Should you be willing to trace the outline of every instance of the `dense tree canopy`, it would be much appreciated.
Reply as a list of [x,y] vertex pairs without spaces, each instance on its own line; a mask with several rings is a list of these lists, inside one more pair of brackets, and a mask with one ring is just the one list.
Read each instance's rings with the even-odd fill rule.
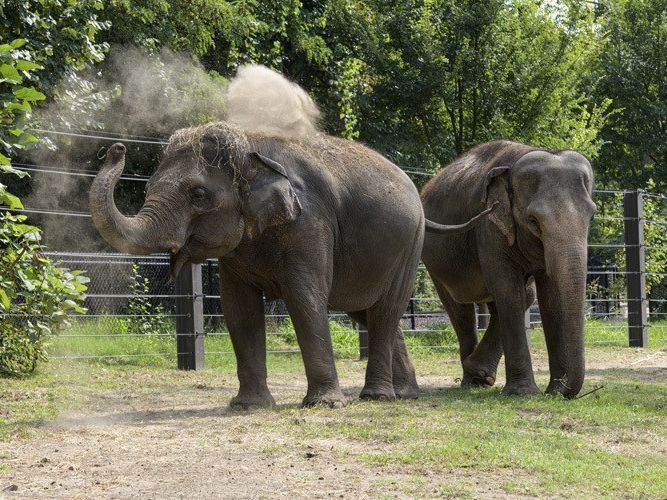
[[[563,0],[543,2],[532,0],[318,0],[237,0],[122,0],[70,2],[59,0],[22,0],[5,7],[0,34],[5,37],[25,34],[44,70],[37,74],[48,97],[61,103],[57,113],[44,114],[41,123],[131,133],[164,136],[179,126],[220,117],[222,104],[215,94],[240,64],[259,62],[283,72],[310,91],[324,111],[323,126],[330,132],[366,142],[409,169],[434,171],[474,144],[502,137],[551,148],[576,148],[594,160],[599,181],[608,186],[646,186],[650,179],[660,189],[667,183],[665,115],[665,44],[667,29],[667,0]],[[139,115],[129,102],[135,99],[128,76],[131,68],[146,69],[155,88],[167,98],[142,95],[157,108],[171,108],[167,119],[131,120],[120,125],[117,116]],[[139,151],[133,163],[138,172],[149,173],[156,153]],[[194,96],[186,106],[171,110],[172,96]],[[192,67],[200,68],[193,78],[188,78]]]
[[598,100],[611,99],[615,112],[609,117],[599,136],[605,143],[598,162],[598,172],[603,179],[616,185],[631,187],[646,187],[651,179],[663,190],[667,187],[667,0],[618,0],[603,2],[600,23],[606,34],[604,49],[601,53],[598,82],[596,93]]

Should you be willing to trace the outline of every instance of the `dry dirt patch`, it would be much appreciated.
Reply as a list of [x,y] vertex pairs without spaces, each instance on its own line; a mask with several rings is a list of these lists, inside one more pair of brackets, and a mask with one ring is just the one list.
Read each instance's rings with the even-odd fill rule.
[[[537,480],[521,469],[508,468],[487,470],[391,465],[380,467],[363,460],[363,453],[377,453],[402,444],[372,439],[350,439],[343,436],[310,436],[300,432],[300,424],[314,423],[326,428],[329,418],[346,418],[346,411],[298,410],[298,403],[307,389],[302,376],[281,374],[270,386],[280,409],[245,413],[231,411],[226,407],[237,386],[233,374],[204,372],[162,375],[135,370],[118,373],[89,373],[95,383],[76,386],[75,406],[59,418],[33,430],[29,439],[15,438],[0,444],[0,457],[9,470],[0,471],[0,498],[161,498],[352,497],[356,498],[445,496],[516,497],[531,493],[521,488]],[[588,366],[593,377],[603,377],[606,370],[652,375],[651,381],[665,382],[666,352],[652,357],[638,350],[625,350],[620,355],[590,360]],[[633,451],[656,437],[637,429],[612,435],[600,446],[623,453]],[[431,394],[454,385],[456,367],[420,379],[420,384]],[[349,397],[357,396],[364,366],[347,366],[342,382]],[[544,376],[546,356],[535,355],[535,369]],[[545,418],[545,415],[526,410],[519,414],[528,420]],[[121,378],[105,389],[99,382],[110,376]],[[24,396],[20,391],[5,394],[12,398]],[[387,416],[395,410],[387,403]],[[664,438],[658,445],[664,450]]]

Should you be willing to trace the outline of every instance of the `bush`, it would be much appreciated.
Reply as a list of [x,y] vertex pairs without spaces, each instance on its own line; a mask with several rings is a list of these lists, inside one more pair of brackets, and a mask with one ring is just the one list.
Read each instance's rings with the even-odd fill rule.
[[[87,280],[78,272],[73,272],[57,266],[44,256],[40,242],[40,229],[25,223],[27,217],[12,214],[0,206],[0,277],[0,375],[19,375],[34,371],[38,361],[46,359],[44,338],[55,332],[66,320],[69,312],[86,312],[76,302],[83,299]],[[28,175],[11,167],[9,156],[37,141],[35,137],[25,130],[24,123],[32,111],[31,104],[45,98],[44,94],[25,84],[41,66],[30,60],[30,52],[20,49],[27,43],[22,38],[0,45],[0,97],[3,105],[0,109],[0,124],[6,127],[0,130],[0,144],[3,150],[0,154],[0,174]],[[22,209],[23,205],[17,197],[8,192],[6,186],[0,183],[0,205],[5,205],[10,209]]]
[[0,374],[18,375],[33,372],[38,361],[46,359],[44,338],[57,332],[58,327],[66,323],[68,312],[82,313],[86,311],[76,302],[83,299],[88,279],[78,272],[59,267],[43,255],[39,229],[24,223],[25,217],[5,213],[0,214],[0,246],[3,250],[0,257]]

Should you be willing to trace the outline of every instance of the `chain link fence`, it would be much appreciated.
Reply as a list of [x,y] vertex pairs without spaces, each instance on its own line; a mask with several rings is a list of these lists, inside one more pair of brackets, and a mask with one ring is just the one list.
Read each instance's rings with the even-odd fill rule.
[[[138,257],[113,253],[49,251],[52,258],[67,267],[85,271],[90,279],[85,315],[70,318],[70,325],[52,340],[51,358],[120,360],[157,357],[172,358],[177,355],[175,337],[204,335],[207,356],[226,356],[233,353],[219,300],[217,260],[206,261],[201,267],[202,332],[176,332],[176,325],[184,313],[178,313],[178,299],[193,299],[192,294],[178,295],[169,280],[169,257],[164,255]],[[595,190],[594,200],[598,208],[591,229],[589,244],[589,265],[587,281],[586,334],[588,342],[616,345],[644,345],[648,342],[665,343],[667,337],[667,196],[639,191]],[[456,337],[425,269],[420,266],[412,298],[401,323],[410,350],[457,349]],[[14,212],[27,214],[31,221],[43,227],[58,227],[66,225],[75,236],[58,249],[80,248],[79,240],[98,240],[93,247],[101,247],[89,213],[80,205],[69,208],[39,205],[40,199],[31,199],[31,206]],[[266,301],[265,306],[268,353],[299,353],[291,321],[282,301]],[[358,326],[345,314],[331,313],[330,323],[335,352],[340,356],[358,356],[360,347]],[[25,163],[15,167],[46,178],[76,177],[79,192],[87,192],[95,171]],[[527,317],[527,327],[540,328],[539,308],[535,304]],[[146,183],[147,177],[124,175],[120,182]],[[482,328],[487,320],[483,309],[478,316],[478,323]],[[431,176],[428,172],[410,171],[410,175]],[[50,244],[48,230],[45,243]]]

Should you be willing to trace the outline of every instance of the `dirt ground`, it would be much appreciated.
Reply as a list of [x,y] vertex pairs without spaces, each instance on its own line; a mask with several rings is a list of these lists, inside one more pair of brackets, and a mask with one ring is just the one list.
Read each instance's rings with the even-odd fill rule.
[[[381,451],[388,443],[337,437],[299,438],[299,426],[308,420],[336,418],[335,410],[302,410],[296,405],[305,392],[305,382],[299,374],[269,384],[279,409],[236,413],[226,407],[236,388],[234,373],[178,373],[180,383],[172,384],[158,372],[144,372],[138,369],[124,374],[122,380],[103,391],[97,386],[82,384],[71,408],[63,415],[36,428],[28,438],[14,438],[0,444],[0,456],[10,469],[0,477],[0,498],[183,498],[330,497],[349,498],[459,496],[458,484],[466,484],[466,496],[484,498],[521,497],[521,492],[509,493],[500,487],[499,475],[511,478],[523,471],[510,469],[483,471],[467,469],[415,469],[409,465],[378,468],[358,459],[357,454],[371,450]],[[667,351],[649,354],[632,351],[627,356],[609,361],[589,359],[589,376],[594,379],[599,370],[621,368],[638,379],[667,380]],[[358,394],[363,366],[345,372],[341,382],[350,398]],[[419,380],[425,389],[451,387],[454,383],[452,376],[430,375]],[[109,375],[92,373],[86,376],[103,378]],[[538,369],[546,367],[543,359],[537,361]]]

